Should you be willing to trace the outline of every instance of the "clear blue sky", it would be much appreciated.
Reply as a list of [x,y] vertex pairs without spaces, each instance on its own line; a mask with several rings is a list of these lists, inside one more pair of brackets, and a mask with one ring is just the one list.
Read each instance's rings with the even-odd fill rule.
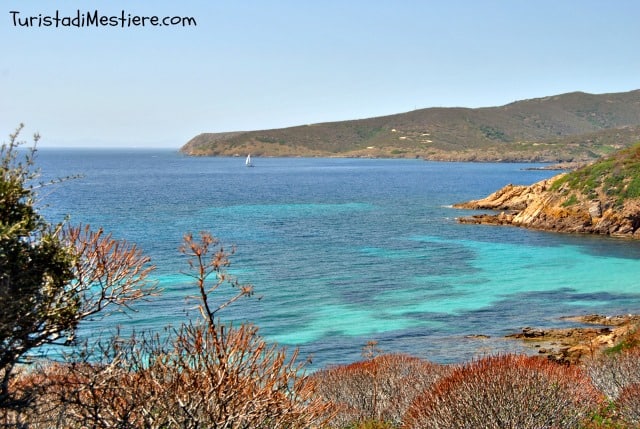
[[[4,140],[20,121],[26,123],[28,135],[38,130],[43,135],[42,146],[161,146],[178,148],[197,133],[271,128],[384,115],[435,106],[496,106],[519,100],[575,91],[596,93],[621,92],[640,88],[640,2],[636,0],[603,1],[581,0],[261,0],[137,0],[0,0],[0,130]],[[67,28],[14,26],[11,11],[19,12],[18,16],[75,16],[78,8],[83,12],[97,11],[102,15],[176,16],[193,16],[198,24],[194,27]]]

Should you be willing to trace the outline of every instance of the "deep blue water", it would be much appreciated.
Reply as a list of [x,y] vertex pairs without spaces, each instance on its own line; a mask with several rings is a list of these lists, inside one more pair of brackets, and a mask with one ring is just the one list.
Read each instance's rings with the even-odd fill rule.
[[[246,168],[242,158],[191,158],[166,150],[48,150],[39,151],[38,163],[45,179],[81,173],[84,177],[44,188],[40,195],[46,217],[54,223],[69,215],[71,223],[91,223],[140,246],[158,267],[155,276],[165,290],[159,298],[137,305],[137,314],[84,324],[82,333],[89,336],[120,324],[126,329],[156,329],[200,316],[188,296],[197,292],[186,275],[186,261],[177,250],[185,232],[211,231],[226,247],[237,246],[230,271],[242,282],[253,284],[260,299],[246,299],[221,312],[221,319],[254,322],[269,341],[301,350],[302,359],[312,355],[314,367],[355,361],[368,340],[376,340],[384,352],[405,352],[438,362],[456,362],[494,351],[519,350],[520,344],[502,337],[526,326],[558,326],[560,316],[593,313],[615,314],[640,312],[638,281],[640,270],[640,243],[604,238],[562,235],[513,228],[457,224],[455,217],[472,213],[451,209],[450,204],[484,196],[509,183],[529,184],[548,177],[556,172],[524,170],[525,164],[442,163],[407,160],[254,158],[255,168]],[[475,334],[489,335],[489,339],[467,338]]]

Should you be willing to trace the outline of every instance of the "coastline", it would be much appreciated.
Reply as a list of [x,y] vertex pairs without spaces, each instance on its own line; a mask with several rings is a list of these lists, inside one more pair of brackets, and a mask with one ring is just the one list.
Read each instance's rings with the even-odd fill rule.
[[596,357],[604,351],[617,346],[633,335],[637,330],[640,323],[640,314],[634,314],[610,316],[592,314],[580,316],[566,316],[561,320],[575,322],[580,326],[564,328],[540,329],[532,327],[522,328],[521,332],[507,335],[507,339],[519,340],[542,356],[546,356],[550,360],[560,363],[569,364],[577,364],[588,358]]
[[618,202],[615,197],[604,196],[594,198],[575,191],[572,195],[564,186],[556,187],[555,182],[561,182],[568,173],[561,173],[553,177],[527,186],[509,184],[485,198],[454,204],[453,208],[477,210],[491,210],[495,213],[485,213],[457,218],[458,222],[468,224],[507,225],[551,232],[600,235],[621,238],[640,239],[640,198],[626,198],[623,203]]

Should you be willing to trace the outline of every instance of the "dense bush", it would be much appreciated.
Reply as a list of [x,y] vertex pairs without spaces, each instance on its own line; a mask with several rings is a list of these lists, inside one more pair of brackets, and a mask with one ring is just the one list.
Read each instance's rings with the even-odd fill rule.
[[636,427],[640,427],[640,383],[636,383],[628,385],[622,389],[619,396],[615,402],[616,408],[619,415],[625,422],[632,424]]
[[22,421],[28,428],[131,427],[145,427],[136,410],[141,404],[150,399],[144,385],[136,382],[136,373],[124,371],[117,363],[101,364],[75,363],[69,364],[52,363],[20,378],[16,388],[36,389],[37,394],[26,409],[14,417],[14,421]]
[[384,354],[367,360],[341,366],[332,367],[315,373],[313,377],[317,385],[317,393],[324,399],[333,403],[337,413],[332,420],[332,425],[339,427],[358,422],[369,421],[389,422],[395,424],[400,423],[402,416],[415,397],[430,387],[448,371],[446,366],[439,365],[417,358],[401,354]]
[[606,353],[593,359],[588,360],[585,364],[586,370],[592,380],[593,384],[611,400],[615,400],[626,386],[640,382],[640,348],[636,347],[615,353]]
[[521,429],[560,428],[577,428],[582,420],[597,408],[602,399],[600,394],[578,368],[558,365],[541,358],[515,355],[504,355],[481,359],[459,367],[415,400],[405,415],[404,424],[406,428],[517,428]]
[[600,192],[612,197],[617,197],[620,204],[624,199],[640,197],[640,159],[638,155],[640,151],[640,144],[635,145],[617,152],[593,164],[567,174],[553,183],[551,190],[559,190],[564,184],[570,189],[577,190],[587,195],[595,195]]

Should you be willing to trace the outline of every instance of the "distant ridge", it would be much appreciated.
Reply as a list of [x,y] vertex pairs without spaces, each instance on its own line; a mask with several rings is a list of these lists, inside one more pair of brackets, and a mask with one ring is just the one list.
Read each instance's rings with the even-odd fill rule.
[[203,133],[193,138],[179,150],[186,154],[196,156],[243,156],[250,152],[253,156],[368,157],[424,158],[430,160],[463,161],[531,161],[544,162],[589,161],[640,141],[640,89],[623,93],[593,94],[577,92],[513,102],[504,106],[480,108],[426,108],[404,113],[365,119],[322,123],[277,129],[218,133]]

